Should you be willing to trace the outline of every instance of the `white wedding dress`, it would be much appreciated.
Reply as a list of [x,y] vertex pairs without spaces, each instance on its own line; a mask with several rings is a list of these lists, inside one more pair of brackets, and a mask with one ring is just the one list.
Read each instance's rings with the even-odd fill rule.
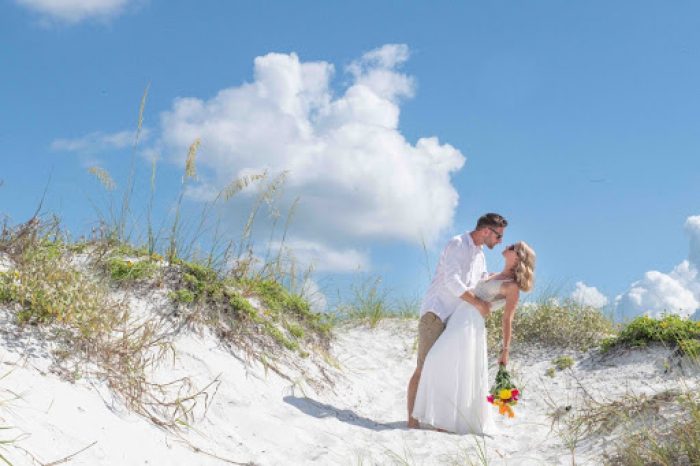
[[[413,417],[425,424],[459,434],[481,434],[492,435],[497,431],[492,417],[493,407],[486,400],[489,390],[486,331],[483,317],[471,304],[463,302],[449,318],[445,329],[427,355],[421,375],[413,412]],[[486,280],[478,284],[474,291],[479,298],[492,303],[493,311],[503,304],[499,289],[504,280]]]

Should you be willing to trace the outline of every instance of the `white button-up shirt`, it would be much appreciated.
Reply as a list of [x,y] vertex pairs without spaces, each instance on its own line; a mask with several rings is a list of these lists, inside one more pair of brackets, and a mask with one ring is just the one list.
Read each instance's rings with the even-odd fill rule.
[[486,260],[481,246],[476,246],[468,232],[454,237],[448,243],[441,256],[432,282],[423,300],[420,312],[421,316],[429,311],[435,313],[444,323],[463,301],[460,297],[464,292],[473,290],[477,283],[487,277]]

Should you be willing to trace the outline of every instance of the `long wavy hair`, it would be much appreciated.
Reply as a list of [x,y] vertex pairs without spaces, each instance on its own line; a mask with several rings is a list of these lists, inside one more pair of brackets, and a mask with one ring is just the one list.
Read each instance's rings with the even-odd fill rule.
[[532,248],[528,244],[523,241],[515,242],[515,251],[518,258],[518,262],[514,268],[515,281],[520,290],[525,291],[530,291],[534,285],[536,255]]

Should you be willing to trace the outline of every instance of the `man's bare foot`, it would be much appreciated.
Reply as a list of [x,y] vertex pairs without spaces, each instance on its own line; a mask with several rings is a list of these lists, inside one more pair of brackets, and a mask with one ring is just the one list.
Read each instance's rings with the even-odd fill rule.
[[417,429],[420,427],[419,422],[415,419],[410,417],[407,423],[407,427],[410,429]]

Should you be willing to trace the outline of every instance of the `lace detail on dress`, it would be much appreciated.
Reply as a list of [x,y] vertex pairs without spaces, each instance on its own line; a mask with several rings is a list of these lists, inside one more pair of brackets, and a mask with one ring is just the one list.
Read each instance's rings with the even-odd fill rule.
[[493,279],[479,282],[474,289],[474,294],[482,300],[492,303],[492,309],[499,308],[505,304],[505,297],[500,292],[501,284],[511,280],[505,280]]

